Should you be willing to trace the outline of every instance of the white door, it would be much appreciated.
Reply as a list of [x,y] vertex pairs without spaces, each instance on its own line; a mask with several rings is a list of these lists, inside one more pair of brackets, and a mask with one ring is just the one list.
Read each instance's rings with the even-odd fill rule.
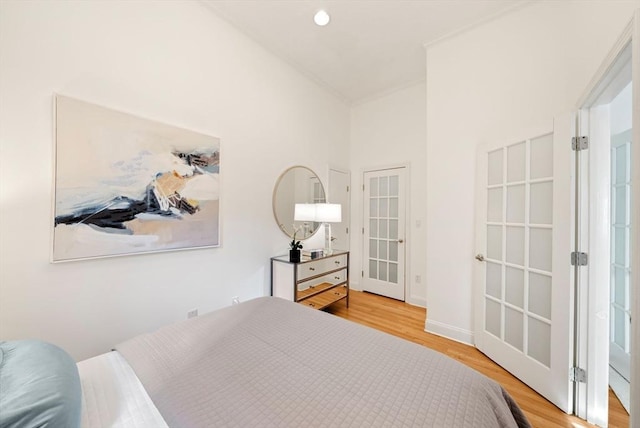
[[570,117],[556,123],[556,133],[551,124],[527,132],[522,139],[514,139],[503,144],[485,145],[479,149],[477,164],[477,191],[476,222],[477,268],[475,278],[475,344],[480,350],[564,411],[569,411],[572,401],[569,374],[570,361],[571,270],[570,259],[571,237],[571,144]]
[[329,169],[329,184],[328,203],[341,204],[341,211],[342,219],[341,223],[332,223],[331,230],[332,248],[342,250],[349,250],[350,246],[349,238],[350,216],[350,173],[335,169]]
[[364,217],[364,256],[362,286],[363,290],[404,301],[405,297],[405,167],[365,172],[363,181],[364,185],[364,205],[363,209]]
[[631,236],[631,145],[631,130],[612,136],[611,144],[611,268],[610,319],[610,366],[614,370],[612,374],[611,385],[623,404],[629,409],[630,355],[631,297],[631,256],[630,252]]

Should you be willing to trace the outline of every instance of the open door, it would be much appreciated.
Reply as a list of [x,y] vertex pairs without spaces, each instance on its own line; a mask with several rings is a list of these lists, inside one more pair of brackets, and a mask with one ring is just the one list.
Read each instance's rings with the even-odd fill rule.
[[573,402],[570,372],[572,361],[571,311],[573,290],[570,252],[572,239],[571,220],[573,212],[571,140],[573,119],[567,116],[502,143],[480,146],[477,158],[476,248],[475,303],[475,333],[476,347],[564,411],[571,411]]
[[630,217],[632,198],[631,169],[631,156],[632,144],[631,129],[622,132],[613,134],[611,138],[611,176],[610,184],[611,190],[611,229],[610,244],[612,256],[610,263],[610,304],[609,375],[609,384],[627,411],[630,412],[630,402],[631,358],[630,350],[631,342],[631,297],[632,293],[631,282],[632,273],[630,248],[632,231]]

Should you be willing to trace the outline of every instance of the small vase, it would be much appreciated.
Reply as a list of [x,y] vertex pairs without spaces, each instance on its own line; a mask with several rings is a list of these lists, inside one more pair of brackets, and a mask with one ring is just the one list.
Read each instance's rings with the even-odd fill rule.
[[301,252],[300,250],[290,250],[289,252],[289,256],[290,262],[297,263],[299,263],[300,262]]

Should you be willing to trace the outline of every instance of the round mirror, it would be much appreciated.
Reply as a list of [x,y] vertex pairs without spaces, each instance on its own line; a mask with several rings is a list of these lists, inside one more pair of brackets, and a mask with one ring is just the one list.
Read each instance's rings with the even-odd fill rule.
[[273,209],[275,220],[279,227],[288,237],[293,238],[294,233],[297,229],[296,239],[306,239],[313,235],[319,227],[320,223],[312,222],[294,221],[294,211],[296,203],[325,203],[326,201],[324,189],[319,178],[313,171],[306,167],[300,166],[295,166],[286,170],[281,174],[276,183],[273,194]]

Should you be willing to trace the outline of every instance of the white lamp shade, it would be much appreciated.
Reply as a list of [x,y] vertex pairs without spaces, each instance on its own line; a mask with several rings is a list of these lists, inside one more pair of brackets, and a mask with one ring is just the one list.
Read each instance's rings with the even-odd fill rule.
[[315,221],[316,211],[315,204],[300,204],[296,203],[294,211],[294,221]]
[[341,222],[341,204],[334,204],[324,203],[322,204],[315,204],[316,210],[316,214],[315,221],[320,222],[337,223]]

